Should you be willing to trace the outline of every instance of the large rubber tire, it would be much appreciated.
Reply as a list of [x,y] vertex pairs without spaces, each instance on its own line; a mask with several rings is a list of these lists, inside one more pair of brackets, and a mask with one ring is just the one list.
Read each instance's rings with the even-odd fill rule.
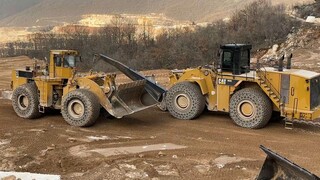
[[180,119],[191,120],[197,118],[203,111],[205,107],[205,97],[203,96],[201,91],[198,85],[195,84],[190,82],[183,82],[175,84],[173,87],[172,86],[169,90],[166,95],[166,105],[168,110],[173,117]]
[[28,119],[34,119],[38,118],[42,115],[39,111],[39,99],[38,90],[36,85],[33,81],[32,83],[28,83],[16,88],[13,92],[12,98],[12,102],[13,108],[17,115],[20,117]]
[[69,92],[66,96],[63,97],[62,101],[62,105],[61,112],[63,117],[67,123],[73,126],[83,127],[87,127],[93,125],[96,121],[99,116],[100,112],[100,106],[98,98],[91,92],[87,90],[83,89],[80,89]]
[[264,92],[257,88],[246,88],[238,91],[231,97],[230,104],[230,115],[233,120],[235,124],[245,128],[257,129],[265,127],[269,121],[272,115],[272,103],[269,99]]

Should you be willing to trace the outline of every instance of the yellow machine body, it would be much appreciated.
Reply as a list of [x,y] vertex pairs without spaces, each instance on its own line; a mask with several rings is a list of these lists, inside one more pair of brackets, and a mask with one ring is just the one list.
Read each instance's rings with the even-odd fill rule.
[[[40,102],[39,106],[43,108],[47,107],[51,107],[57,109],[61,109],[61,98],[54,99],[54,95],[57,97],[63,97],[63,87],[67,86],[68,79],[72,78],[76,65],[76,60],[79,55],[78,51],[70,50],[51,50],[49,55],[50,59],[49,58],[49,63],[46,68],[41,70],[34,67],[33,70],[29,69],[23,70],[12,70],[12,89],[14,90],[18,87],[24,84],[31,82],[35,82],[39,92],[39,102]],[[68,58],[72,58],[70,62],[68,62]]]
[[[292,69],[281,72],[274,70],[274,68],[261,69],[260,71],[251,71],[250,73],[243,75],[233,75],[227,72],[216,72],[211,69],[203,68],[197,68],[195,69],[187,69],[178,73],[173,72],[170,76],[170,86],[176,85],[174,84],[187,81],[189,82],[196,83],[200,88],[202,93],[206,98],[206,102],[208,110],[213,111],[229,112],[230,99],[234,92],[242,88],[247,87],[254,86],[263,90],[273,103],[273,110],[281,112],[282,116],[292,119],[314,120],[320,117],[320,104],[315,103],[316,105],[312,106],[311,99],[311,81],[319,84],[320,78],[320,74],[306,70]],[[270,90],[277,92],[282,94],[282,99],[276,96],[276,92],[270,94]],[[265,82],[269,82],[268,86]]]
[[[319,120],[320,112],[320,74],[315,72],[299,69],[291,69],[291,55],[287,61],[287,66],[285,69],[283,64],[284,56],[279,61],[279,65],[275,67],[265,67],[258,62],[254,68],[251,68],[250,61],[250,55],[251,45],[241,44],[229,44],[221,46],[220,63],[221,64],[182,70],[173,70],[170,76],[170,88],[167,93],[166,105],[170,113],[175,117],[182,119],[193,119],[199,115],[205,106],[210,111],[216,111],[229,113],[231,117],[237,125],[250,128],[263,128],[275,113],[275,112],[285,119],[286,125],[294,121],[299,121],[310,122]],[[201,90],[201,96],[196,92]]]
[[[79,53],[77,51],[69,50],[51,50],[50,53],[49,72],[49,77],[52,78],[56,78],[67,79],[71,77],[72,76],[73,70],[76,66],[76,58],[79,57]],[[68,62],[68,58],[73,58],[75,59],[70,59]]]
[[33,118],[38,117],[38,112],[45,113],[46,108],[60,109],[64,118],[69,124],[77,126],[88,126],[92,124],[98,116],[100,112],[100,107],[102,107],[111,115],[118,118],[152,107],[158,103],[156,96],[164,93],[164,90],[151,82],[147,82],[146,78],[137,72],[133,71],[128,67],[114,60],[111,61],[119,68],[127,73],[134,81],[130,83],[117,86],[115,82],[116,74],[87,73],[80,75],[76,74],[76,64],[80,59],[79,52],[71,50],[51,50],[49,62],[45,69],[41,69],[35,66],[32,70],[29,66],[24,70],[14,70],[12,73],[13,105],[15,111],[20,117],[29,118]]

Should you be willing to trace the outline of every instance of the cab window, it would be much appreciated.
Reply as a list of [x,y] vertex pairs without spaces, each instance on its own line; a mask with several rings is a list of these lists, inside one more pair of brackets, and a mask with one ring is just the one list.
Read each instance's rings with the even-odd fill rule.
[[64,62],[63,60],[64,67],[75,67],[75,57],[70,55],[64,57]]
[[222,69],[225,70],[229,70],[229,72],[232,68],[232,52],[226,51],[224,51],[223,54]]
[[61,66],[62,64],[62,58],[59,56],[55,55],[54,58],[55,67],[56,66]]

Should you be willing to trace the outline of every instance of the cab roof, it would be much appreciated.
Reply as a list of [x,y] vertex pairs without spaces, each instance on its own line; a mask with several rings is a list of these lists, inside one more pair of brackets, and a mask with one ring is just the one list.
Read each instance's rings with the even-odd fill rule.
[[69,54],[67,53],[75,54],[79,54],[79,52],[75,50],[50,50],[50,53],[55,54]]
[[221,45],[220,48],[223,49],[230,49],[234,50],[245,49],[252,49],[252,45],[248,44],[223,44],[225,45]]

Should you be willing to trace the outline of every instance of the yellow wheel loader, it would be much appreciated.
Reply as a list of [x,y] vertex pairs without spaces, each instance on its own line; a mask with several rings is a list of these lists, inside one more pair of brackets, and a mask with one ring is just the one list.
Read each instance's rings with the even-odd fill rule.
[[119,118],[148,108],[157,105],[165,91],[164,89],[146,78],[142,75],[123,64],[107,56],[101,54],[97,56],[117,68],[134,81],[133,82],[116,86],[115,80],[116,74],[109,74],[103,75],[90,73],[86,75],[80,75],[76,74],[76,68],[77,62],[81,59],[78,51],[66,50],[52,50],[50,53],[50,60],[49,64],[45,69],[41,69],[35,65],[34,68],[27,67],[23,70],[14,70],[12,73],[12,87],[13,91],[12,102],[13,107],[18,116],[29,119],[39,118],[48,109],[60,109],[64,120],[71,125],[80,127],[93,125],[98,117],[102,108],[114,117]]
[[273,114],[277,114],[281,117],[285,118],[285,124],[287,128],[292,128],[293,122],[296,121],[316,124],[320,114],[320,75],[319,73],[298,69],[291,69],[291,61],[292,55],[288,56],[286,68],[284,68],[284,56],[279,60],[279,64],[275,67],[265,67],[258,62],[254,68],[250,61],[250,52],[253,46],[246,44],[227,44],[220,47],[220,62],[213,65],[208,66],[182,70],[173,70],[170,76],[170,88],[166,94],[165,103],[167,109],[171,115],[179,119],[186,119],[188,120],[197,118],[203,111],[206,107],[209,111],[216,111],[229,113],[234,123],[242,127],[249,128],[262,128],[267,125]]

